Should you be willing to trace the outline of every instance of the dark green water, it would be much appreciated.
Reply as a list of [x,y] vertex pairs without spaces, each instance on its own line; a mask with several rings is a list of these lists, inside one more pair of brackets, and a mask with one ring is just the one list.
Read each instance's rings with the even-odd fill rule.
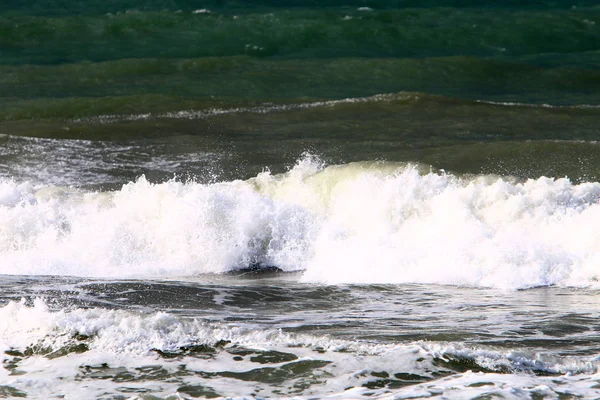
[[[252,176],[266,166],[280,172],[307,150],[331,163],[378,159],[419,162],[461,173],[497,173],[523,177],[568,176],[575,180],[595,180],[600,163],[596,144],[600,115],[600,9],[593,1],[563,2],[559,1],[489,2],[485,5],[464,1],[329,1],[239,2],[221,1],[25,1],[0,4],[0,133],[5,135],[100,141],[135,146],[152,146],[156,139],[165,145],[167,158],[182,158],[186,154],[181,148],[220,154],[216,163],[223,179]],[[125,183],[142,172],[161,180],[176,174],[207,175],[204,168],[160,172],[127,170],[116,183]],[[379,95],[392,94],[366,101],[319,104],[320,102]],[[29,151],[25,148],[0,156],[9,169],[14,158]]]

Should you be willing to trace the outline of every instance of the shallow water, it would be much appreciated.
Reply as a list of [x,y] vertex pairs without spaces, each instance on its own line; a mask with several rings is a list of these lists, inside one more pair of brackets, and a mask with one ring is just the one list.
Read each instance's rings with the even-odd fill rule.
[[76,386],[78,397],[109,398],[152,395],[167,396],[176,393],[191,397],[244,396],[378,398],[446,397],[459,398],[496,395],[511,398],[582,396],[586,398],[597,396],[597,359],[595,350],[598,297],[596,290],[547,288],[514,291],[422,285],[317,285],[298,282],[298,275],[262,274],[254,273],[162,281],[118,281],[53,278],[2,278],[3,300],[11,302],[3,308],[5,356],[4,390],[44,397],[67,394]]

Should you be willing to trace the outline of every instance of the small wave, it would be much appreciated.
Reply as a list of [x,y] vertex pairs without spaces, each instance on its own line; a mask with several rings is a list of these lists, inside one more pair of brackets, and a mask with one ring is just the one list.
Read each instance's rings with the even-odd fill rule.
[[383,358],[392,364],[394,357],[415,360],[424,357],[423,370],[435,368],[453,373],[471,370],[501,373],[530,372],[543,375],[585,374],[590,375],[598,373],[599,361],[591,357],[562,357],[513,349],[501,350],[449,342],[417,342],[402,344],[394,344],[336,339],[324,336],[283,332],[279,329],[262,329],[211,322],[159,312],[144,314],[121,310],[110,310],[99,308],[52,311],[43,299],[37,297],[31,305],[24,299],[18,302],[12,301],[0,308],[0,315],[4,322],[0,331],[0,347],[4,352],[17,351],[31,355],[48,355],[77,341],[86,343],[86,349],[106,353],[137,356],[169,354],[186,355],[193,346],[229,347],[240,346],[257,349],[265,348],[289,349],[303,348],[322,354],[351,354],[355,357]]
[[[267,393],[273,390],[271,378],[276,374],[283,383],[305,382],[303,395],[349,398],[409,398],[417,393],[422,397],[434,397],[460,389],[460,395],[503,394],[525,398],[529,395],[556,395],[566,388],[585,397],[597,392],[593,387],[598,371],[598,360],[581,357],[552,357],[537,353],[527,354],[517,349],[501,351],[455,343],[416,342],[404,344],[374,343],[334,339],[324,336],[285,333],[279,330],[262,330],[202,321],[160,312],[143,314],[120,310],[92,309],[73,309],[69,311],[50,311],[44,300],[36,299],[31,307],[25,301],[11,302],[0,308],[3,323],[0,327],[0,358],[7,370],[13,371],[9,381],[13,389],[25,392],[32,390],[31,383],[35,383],[34,397],[51,397],[69,390],[73,382],[86,382],[85,391],[91,397],[122,389],[122,382],[130,382],[140,386],[144,381],[160,379],[164,396],[182,387],[182,373],[186,382],[211,387],[218,393],[236,396],[246,396],[259,388]],[[100,386],[93,384],[99,376],[104,384]],[[161,375],[145,375],[146,371]]]
[[254,107],[242,107],[226,108],[222,109],[214,108],[203,110],[183,110],[174,112],[133,114],[131,115],[103,115],[81,119],[75,119],[74,122],[90,122],[111,123],[123,121],[135,121],[151,119],[204,119],[210,117],[222,115],[244,113],[264,114],[274,112],[281,112],[295,110],[330,107],[342,104],[381,102],[416,99],[423,95],[416,93],[407,93],[381,94],[365,97],[349,98],[337,100],[321,101],[291,104],[274,105],[269,103]]
[[600,105],[594,104],[588,104],[566,105],[560,105],[543,103],[539,104],[516,102],[506,102],[486,100],[476,100],[477,103],[509,107],[537,108],[564,109],[596,109],[600,108]]
[[473,105],[477,104],[500,108],[516,108],[543,109],[560,111],[567,110],[582,111],[589,110],[596,111],[600,106],[591,104],[561,105],[557,104],[508,102],[464,99],[448,96],[418,92],[397,92],[395,93],[384,93],[362,97],[352,97],[335,100],[329,100],[281,104],[265,103],[255,106],[194,109],[175,111],[132,114],[108,114],[72,119],[73,123],[89,123],[112,124],[120,122],[131,122],[161,119],[188,120],[198,120],[221,116],[237,114],[265,114],[324,108],[331,108],[351,104],[388,103],[397,102],[411,103],[418,102],[426,104],[432,104]]

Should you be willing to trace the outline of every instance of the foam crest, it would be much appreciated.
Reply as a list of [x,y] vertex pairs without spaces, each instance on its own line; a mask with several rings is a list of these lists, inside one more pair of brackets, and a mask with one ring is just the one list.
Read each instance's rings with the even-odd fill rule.
[[325,167],[317,158],[305,156],[286,174],[273,175],[267,171],[250,180],[205,184],[171,181],[159,184],[150,183],[143,177],[115,192],[92,193],[57,187],[38,190],[26,183],[0,182],[0,273],[120,277],[178,276],[225,272],[257,265],[274,266],[286,271],[304,270],[302,280],[330,283],[428,283],[513,288],[523,288],[544,285],[592,285],[599,279],[595,267],[600,261],[600,237],[596,228],[600,222],[600,183],[574,184],[567,179],[537,178],[522,183],[491,176],[462,177],[429,171],[417,166],[395,163],[367,162]]
[[33,201],[33,198],[35,191],[32,185],[27,182],[20,184],[17,183],[12,180],[0,180],[0,207],[8,207],[15,206],[17,203],[22,202]]
[[489,177],[468,180],[437,174],[419,175],[416,170],[407,169],[397,174],[375,179],[361,177],[352,185],[340,186],[331,202],[332,212],[318,240],[315,255],[304,278],[334,282],[342,275],[346,281],[392,283],[413,282],[501,287],[523,287],[559,284],[587,284],[596,278],[594,268],[600,243],[591,222],[600,219],[598,200],[600,185],[596,183],[574,185],[566,179],[541,178],[523,183],[513,183]]
[[255,349],[274,348],[306,354],[312,350],[332,360],[349,355],[348,374],[367,368],[411,369],[418,368],[424,372],[432,369],[434,364],[441,368],[470,370],[475,366],[489,372],[531,372],[547,374],[597,374],[599,365],[597,359],[590,357],[562,357],[510,349],[500,350],[448,342],[417,342],[402,344],[392,344],[335,339],[325,336],[285,333],[278,329],[259,329],[237,325],[204,322],[198,319],[157,312],[146,314],[120,310],[109,310],[100,308],[51,311],[45,301],[38,298],[29,306],[24,299],[18,302],[12,301],[0,309],[3,324],[0,330],[0,347],[3,351],[12,350],[24,351],[28,348],[46,349],[47,354],[67,346],[74,338],[83,337],[89,342],[86,351],[123,356],[157,356],[158,352],[179,352],[191,346],[204,345],[212,346],[222,341],[227,346],[242,346]]
[[160,312],[146,315],[133,313],[121,310],[89,309],[51,312],[43,300],[37,298],[32,306],[28,306],[24,300],[17,302],[12,301],[0,310],[0,316],[4,322],[0,332],[0,342],[4,349],[14,348],[22,350],[31,346],[54,349],[58,349],[64,346],[77,334],[92,338],[91,349],[116,354],[146,355],[157,349],[163,351],[179,350],[183,346],[203,344],[211,345],[219,341],[233,341],[237,343],[264,343],[290,342],[289,337],[276,330],[254,331],[240,327],[231,327],[207,324],[195,319],[182,319],[166,313]]
[[157,352],[178,352],[187,347],[201,345],[213,346],[220,342],[225,342],[232,346],[241,346],[258,349],[267,348],[295,348],[316,349],[320,352],[355,352],[362,355],[380,357],[390,352],[412,354],[411,359],[427,352],[420,345],[392,345],[356,342],[306,334],[290,334],[277,329],[267,329],[263,330],[245,326],[205,322],[199,319],[182,317],[162,312],[146,314],[119,310],[109,310],[100,308],[51,311],[45,301],[39,298],[30,305],[23,299],[19,302],[11,301],[0,309],[0,317],[4,322],[0,332],[0,349],[24,351],[28,348],[47,349],[46,354],[66,346],[77,337],[83,337],[89,341],[89,350],[103,354],[141,356],[156,356]]
[[0,233],[0,272],[7,274],[43,274],[120,277],[189,275],[205,273],[220,273],[258,263],[274,264],[284,269],[298,268],[296,261],[303,257],[302,240],[295,239],[306,235],[310,224],[310,213],[296,206],[277,202],[256,192],[249,183],[238,181],[209,185],[175,182],[151,184],[144,177],[114,193],[93,193],[73,192],[58,188],[37,191],[33,201],[20,200],[14,206],[1,208]]
[[502,350],[486,348],[479,348],[456,343],[426,343],[421,344],[423,349],[432,357],[448,362],[457,362],[471,361],[481,369],[496,372],[533,372],[539,374],[598,374],[600,365],[595,357],[576,357],[566,358],[537,352],[515,349],[508,349]]
[[[85,381],[86,397],[97,397],[109,390],[120,391],[124,377],[128,383],[137,377],[136,386],[142,385],[144,373],[154,371],[173,378],[170,382],[162,382],[159,390],[152,381],[143,386],[165,397],[175,392],[181,384],[178,380],[184,372],[187,384],[209,385],[221,393],[246,397],[259,388],[269,395],[271,388],[257,374],[280,370],[290,372],[293,366],[310,366],[314,377],[327,376],[327,382],[318,380],[302,395],[308,397],[329,395],[333,398],[414,398],[456,393],[456,388],[471,395],[487,394],[508,395],[520,392],[526,398],[527,393],[552,397],[566,388],[585,397],[597,392],[598,360],[592,357],[576,356],[562,357],[513,349],[480,348],[452,342],[375,343],[285,332],[275,329],[264,330],[232,324],[211,323],[188,317],[158,312],[145,314],[127,311],[94,308],[51,311],[43,300],[38,299],[30,306],[23,300],[0,307],[0,359],[7,368],[0,370],[0,376],[16,390],[28,391],[36,398],[49,398],[76,390]],[[247,353],[272,357],[267,367],[259,357],[237,357]],[[395,384],[394,388],[385,387],[385,382]],[[292,384],[298,376],[288,376]],[[103,384],[96,384],[98,376]]]

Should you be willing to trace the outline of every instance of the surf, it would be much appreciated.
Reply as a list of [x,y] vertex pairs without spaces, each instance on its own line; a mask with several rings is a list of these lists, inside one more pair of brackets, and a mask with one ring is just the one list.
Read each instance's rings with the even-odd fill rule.
[[155,184],[142,177],[114,191],[98,192],[62,187],[42,187],[6,179],[0,182],[0,274],[131,278],[188,276],[215,274],[264,267],[288,272],[301,271],[301,281],[328,283],[426,283],[482,287],[521,288],[552,285],[571,286],[595,285],[600,238],[594,230],[600,220],[600,183],[594,182],[573,183],[568,179],[538,178],[523,181],[491,175],[454,175],[416,164],[371,161],[328,166],[317,158],[308,154],[286,173],[272,174],[267,170],[250,179],[205,184],[174,180]]

